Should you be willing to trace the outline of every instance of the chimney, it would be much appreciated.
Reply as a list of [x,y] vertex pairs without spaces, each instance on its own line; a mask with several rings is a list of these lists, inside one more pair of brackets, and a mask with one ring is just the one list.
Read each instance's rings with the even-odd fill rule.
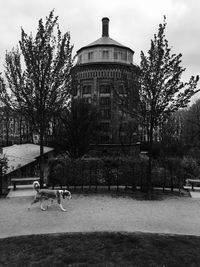
[[103,18],[102,19],[102,37],[109,37],[109,18],[105,17]]

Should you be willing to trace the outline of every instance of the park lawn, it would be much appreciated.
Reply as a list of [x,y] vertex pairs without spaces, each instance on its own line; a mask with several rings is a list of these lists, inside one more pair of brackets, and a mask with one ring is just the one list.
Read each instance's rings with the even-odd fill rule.
[[93,232],[94,233],[72,233],[60,234],[34,235],[14,237],[0,239],[0,266],[38,266],[109,266],[120,266],[124,267],[131,266],[143,266],[147,267],[154,266],[176,267],[181,266],[200,266],[200,237],[179,235],[154,234],[146,233]]

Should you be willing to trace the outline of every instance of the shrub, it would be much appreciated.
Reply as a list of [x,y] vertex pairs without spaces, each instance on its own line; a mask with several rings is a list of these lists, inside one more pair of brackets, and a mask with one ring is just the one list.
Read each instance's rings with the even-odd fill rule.
[[197,160],[191,157],[184,157],[182,161],[182,165],[184,172],[184,179],[190,178],[194,178],[199,176],[200,172],[200,167],[197,162]]
[[66,184],[66,163],[64,159],[58,158],[53,158],[49,160],[48,165],[48,170],[47,183],[49,187],[50,185],[54,188],[55,185],[61,185]]

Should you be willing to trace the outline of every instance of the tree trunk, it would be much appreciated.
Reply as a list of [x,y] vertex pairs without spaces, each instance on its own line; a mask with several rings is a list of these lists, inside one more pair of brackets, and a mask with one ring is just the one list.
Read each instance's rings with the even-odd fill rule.
[[150,201],[151,199],[152,183],[152,157],[153,141],[153,123],[150,124],[149,141],[149,158],[148,165],[147,182],[147,196]]
[[20,138],[19,143],[22,144],[22,116],[20,113],[19,126],[19,132]]
[[8,121],[6,123],[6,146],[9,146],[9,125],[10,127],[9,122],[9,118],[7,119]]
[[43,122],[41,122],[40,125],[40,188],[43,188],[44,178],[44,129]]

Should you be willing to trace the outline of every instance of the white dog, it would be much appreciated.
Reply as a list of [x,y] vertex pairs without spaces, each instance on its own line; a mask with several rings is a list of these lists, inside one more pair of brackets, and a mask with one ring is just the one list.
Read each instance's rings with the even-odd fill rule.
[[[28,209],[30,209],[31,205],[32,205],[35,203],[40,202],[40,207],[44,212],[45,208],[43,206],[44,201],[47,200],[51,200],[51,204],[54,202],[52,201],[56,199],[62,211],[66,211],[66,209],[64,209],[61,202],[62,198],[65,199],[65,197],[69,199],[71,199],[72,198],[71,193],[67,190],[56,190],[44,189],[40,189],[40,185],[38,181],[34,181],[33,184],[34,189],[36,190],[36,194],[34,199],[32,203],[30,205]],[[51,205],[47,205],[47,209],[49,206]]]

